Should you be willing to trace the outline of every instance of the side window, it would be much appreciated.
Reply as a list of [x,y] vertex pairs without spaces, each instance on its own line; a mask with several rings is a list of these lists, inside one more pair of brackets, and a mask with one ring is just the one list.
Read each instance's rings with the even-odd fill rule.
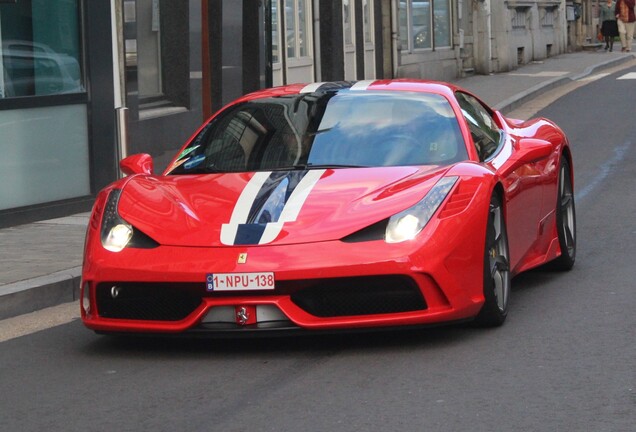
[[474,144],[481,161],[485,160],[492,156],[499,146],[502,133],[487,109],[476,99],[472,96],[461,92],[457,92],[456,96],[460,106],[462,113],[468,124]]

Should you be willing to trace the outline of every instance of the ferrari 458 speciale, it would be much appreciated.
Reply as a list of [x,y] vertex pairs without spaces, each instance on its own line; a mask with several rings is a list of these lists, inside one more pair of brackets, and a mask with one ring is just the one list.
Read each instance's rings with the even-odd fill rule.
[[236,334],[418,326],[471,320],[483,326],[500,326],[507,317],[512,276],[542,265],[568,271],[575,262],[576,241],[572,154],[566,135],[555,123],[542,118],[525,121],[505,117],[469,92],[448,83],[410,80],[380,80],[292,85],[259,91],[238,99],[211,117],[178,151],[162,174],[153,174],[153,159],[147,154],[132,155],[119,162],[125,177],[104,188],[97,196],[88,227],[82,276],[81,317],[87,327],[101,333],[151,333],[206,332]]

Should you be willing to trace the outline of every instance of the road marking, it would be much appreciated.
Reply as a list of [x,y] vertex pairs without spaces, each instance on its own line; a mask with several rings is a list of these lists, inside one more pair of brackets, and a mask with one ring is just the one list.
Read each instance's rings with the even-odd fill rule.
[[[536,115],[536,113],[566,94],[578,88],[588,84],[604,76],[613,74],[625,69],[636,66],[636,58],[632,60],[604,70],[604,72],[581,78],[559,86],[525,103],[521,106],[507,113],[508,117],[520,119],[529,119]],[[636,73],[627,73],[622,77],[636,75]]]
[[517,76],[538,77],[557,77],[566,75],[570,73],[571,72],[565,71],[541,71],[543,72],[533,73],[508,73],[508,75],[513,76]]
[[71,322],[80,318],[79,302],[75,301],[70,303],[67,303],[11,318],[0,320],[0,343],[16,338],[34,333]]
[[621,76],[622,77],[617,78],[618,80],[631,79],[636,79],[636,72],[631,72],[626,74]]
[[610,73],[600,73],[598,74],[590,75],[577,80],[578,81],[592,82],[610,75]]
[[575,201],[579,201],[584,198],[602,183],[612,172],[619,163],[625,159],[625,156],[633,143],[628,141],[615,148],[613,157],[612,157],[599,166],[599,174],[594,177],[586,186],[575,193]]

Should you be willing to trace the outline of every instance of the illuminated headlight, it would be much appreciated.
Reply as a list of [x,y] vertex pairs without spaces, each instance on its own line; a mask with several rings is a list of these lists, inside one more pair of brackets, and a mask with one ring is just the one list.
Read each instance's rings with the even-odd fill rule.
[[119,224],[111,228],[103,244],[104,248],[110,251],[114,252],[118,252],[125,248],[128,243],[132,237],[133,230],[131,226],[127,224]]
[[385,239],[386,243],[397,243],[413,239],[419,234],[442,203],[458,179],[455,175],[451,177],[445,177],[438,181],[422,200],[413,206],[391,217],[386,228]]
[[117,210],[118,202],[121,190],[115,189],[109,195],[102,219],[101,236],[101,241],[104,248],[112,252],[119,252],[127,246],[131,239],[133,234],[133,230],[132,226],[123,220],[119,215]]

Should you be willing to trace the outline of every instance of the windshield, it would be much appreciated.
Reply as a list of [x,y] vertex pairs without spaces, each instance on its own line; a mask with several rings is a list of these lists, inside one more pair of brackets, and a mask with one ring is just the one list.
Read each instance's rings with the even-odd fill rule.
[[170,167],[169,174],[286,170],[316,167],[371,167],[413,165],[438,165],[468,159],[458,124],[450,105],[444,97],[435,94],[357,91],[338,91],[340,92],[311,93],[259,99],[229,107],[207,124]]

